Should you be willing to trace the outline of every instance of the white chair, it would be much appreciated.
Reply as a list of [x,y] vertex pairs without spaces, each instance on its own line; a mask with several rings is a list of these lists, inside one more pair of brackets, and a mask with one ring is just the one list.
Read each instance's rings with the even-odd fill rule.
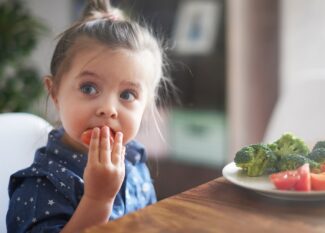
[[317,76],[302,78],[292,81],[282,93],[275,107],[265,134],[264,142],[271,142],[277,139],[285,132],[291,132],[306,142],[309,147],[312,147],[316,141],[325,140],[325,74],[323,77]]
[[0,191],[0,232],[6,232],[6,215],[9,201],[8,190],[8,184],[9,178],[12,173],[28,166],[32,163],[36,149],[46,144],[48,132],[52,129],[52,126],[45,120],[37,116],[27,113],[2,113],[0,116],[0,152],[1,160],[0,167],[1,171],[0,182],[1,186]]

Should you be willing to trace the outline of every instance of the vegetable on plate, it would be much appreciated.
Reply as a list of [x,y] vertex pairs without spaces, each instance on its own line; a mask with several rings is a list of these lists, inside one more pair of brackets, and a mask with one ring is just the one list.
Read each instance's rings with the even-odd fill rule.
[[274,185],[277,189],[282,190],[309,191],[325,191],[325,172],[319,173],[318,174],[310,172],[309,164],[307,163],[295,170],[285,171],[272,174],[269,177],[270,180]]
[[270,170],[276,169],[275,168],[277,159],[272,150],[265,145],[261,144],[254,144],[256,145],[251,145],[244,147],[239,151],[237,152],[234,160],[237,166],[241,168],[246,172],[248,176],[260,176],[266,173]]
[[321,190],[324,191],[325,189],[325,172],[324,172],[317,174],[311,173],[311,182],[312,190],[321,191]]

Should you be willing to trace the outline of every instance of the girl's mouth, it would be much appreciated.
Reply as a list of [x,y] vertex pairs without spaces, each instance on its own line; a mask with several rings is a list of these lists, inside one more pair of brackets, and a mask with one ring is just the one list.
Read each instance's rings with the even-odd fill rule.
[[[81,140],[84,144],[89,145],[90,143],[92,133],[93,129],[89,129],[85,131],[84,131],[81,136]],[[114,143],[115,133],[111,128],[110,130],[110,144],[112,145]]]

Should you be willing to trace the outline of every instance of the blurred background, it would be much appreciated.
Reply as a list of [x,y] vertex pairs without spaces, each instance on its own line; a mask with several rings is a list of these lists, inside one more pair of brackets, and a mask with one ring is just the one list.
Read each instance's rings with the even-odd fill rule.
[[[263,141],[275,106],[279,98],[296,78],[324,75],[325,47],[324,42],[325,32],[325,1],[321,0],[168,0],[161,1],[155,0],[114,0],[111,4],[121,7],[126,13],[144,20],[151,25],[156,33],[164,37],[168,46],[167,53],[171,61],[171,76],[179,91],[180,104],[174,99],[169,110],[161,109],[163,140],[156,131],[144,130],[138,135],[138,140],[148,147],[149,164],[159,199],[175,194],[220,176],[222,168],[232,160],[237,150],[245,145]],[[46,94],[42,88],[42,77],[49,73],[49,65],[56,41],[55,37],[67,28],[79,15],[84,6],[84,0],[21,0],[22,6],[12,10],[10,14],[3,8],[7,1],[0,0],[1,7],[0,18],[0,112],[23,111],[42,116],[54,124],[57,118],[46,102]],[[16,33],[18,27],[25,29]]]

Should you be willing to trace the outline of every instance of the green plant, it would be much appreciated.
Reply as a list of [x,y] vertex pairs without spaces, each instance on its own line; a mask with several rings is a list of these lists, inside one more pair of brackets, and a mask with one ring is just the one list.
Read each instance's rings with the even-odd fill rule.
[[1,3],[0,6],[0,112],[10,112],[27,111],[38,97],[42,94],[43,90],[42,82],[36,69],[27,64],[28,56],[36,46],[39,38],[46,30],[45,26],[38,20],[31,15],[28,10],[21,1],[8,0]]

